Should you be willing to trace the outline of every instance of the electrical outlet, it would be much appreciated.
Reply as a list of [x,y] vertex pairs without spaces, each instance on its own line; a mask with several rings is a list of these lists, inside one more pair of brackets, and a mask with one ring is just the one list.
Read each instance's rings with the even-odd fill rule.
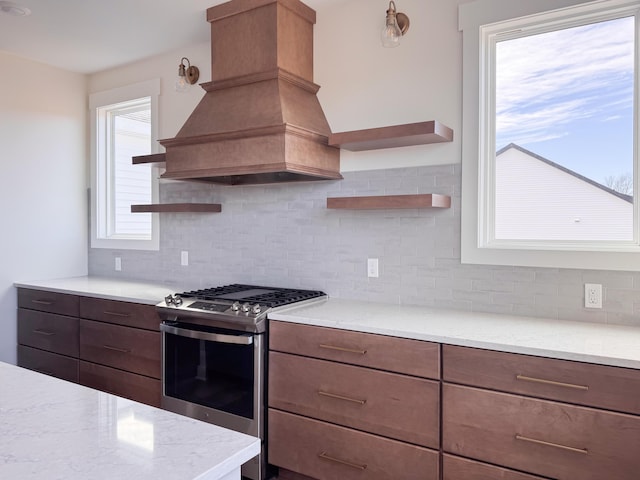
[[188,266],[189,262],[189,260],[188,251],[181,251],[181,266]]
[[121,262],[121,257],[115,257],[115,261],[114,265],[115,271],[121,271],[122,267]]
[[589,308],[602,309],[602,284],[585,284],[585,308]]
[[376,258],[370,258],[368,259],[367,260],[367,274],[369,278],[375,278],[379,277],[378,263],[378,259]]

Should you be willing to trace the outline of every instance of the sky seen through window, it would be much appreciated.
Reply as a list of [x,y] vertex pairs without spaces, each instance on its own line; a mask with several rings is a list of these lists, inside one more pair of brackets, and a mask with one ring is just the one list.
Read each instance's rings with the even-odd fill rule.
[[496,46],[496,151],[513,142],[514,143],[604,185],[606,177],[633,174],[634,17],[617,19],[499,42]]

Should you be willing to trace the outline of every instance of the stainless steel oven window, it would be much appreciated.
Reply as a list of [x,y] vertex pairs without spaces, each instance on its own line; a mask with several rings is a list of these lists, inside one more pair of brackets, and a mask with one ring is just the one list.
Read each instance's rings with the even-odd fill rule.
[[258,356],[253,334],[226,333],[210,328],[191,325],[187,328],[167,325],[162,325],[165,351],[163,384],[164,395],[248,419],[255,419],[256,413],[255,405],[261,401],[255,387],[257,382],[255,364]]
[[[265,450],[264,373],[265,363],[264,334],[250,334],[242,332],[223,330],[180,322],[165,322],[161,324],[163,357],[162,370],[162,408],[226,428],[262,438],[262,453],[242,466],[242,476],[254,480],[263,480],[268,477]],[[225,374],[224,368],[230,368]]]

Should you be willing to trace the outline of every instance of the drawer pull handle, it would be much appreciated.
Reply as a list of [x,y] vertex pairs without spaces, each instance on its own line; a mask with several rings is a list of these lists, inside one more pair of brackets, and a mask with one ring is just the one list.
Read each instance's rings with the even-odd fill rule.
[[523,436],[516,434],[514,439],[547,446],[548,446],[570,451],[583,454],[588,454],[588,449],[584,448],[578,448],[564,445],[545,441],[531,438]]
[[38,329],[34,329],[33,332],[38,334],[47,336],[51,336],[55,335],[55,332],[52,332],[44,330]]
[[322,348],[326,349],[339,351],[343,352],[354,353],[361,355],[364,355],[368,352],[365,350],[353,349],[351,348],[336,346],[325,344],[319,344],[319,347]]
[[338,463],[344,465],[360,470],[365,470],[367,467],[367,465],[358,464],[345,460],[340,459],[329,455],[324,451],[317,455],[323,459]]
[[108,345],[103,345],[103,348],[114,351],[122,353],[131,353],[131,350],[129,349],[124,349]]
[[104,314],[107,315],[115,316],[120,317],[130,317],[130,313],[123,313],[108,311],[103,311]]
[[355,403],[362,405],[366,404],[366,400],[352,398],[324,391],[319,390],[317,393],[322,396],[343,400],[350,402]]
[[544,384],[574,389],[586,391],[589,390],[589,386],[581,385],[567,383],[548,380],[531,377],[526,376],[522,375],[516,375],[516,379],[518,380]]
[[53,301],[41,300],[34,300],[36,299],[32,300],[32,303],[43,305],[53,305],[54,303]]

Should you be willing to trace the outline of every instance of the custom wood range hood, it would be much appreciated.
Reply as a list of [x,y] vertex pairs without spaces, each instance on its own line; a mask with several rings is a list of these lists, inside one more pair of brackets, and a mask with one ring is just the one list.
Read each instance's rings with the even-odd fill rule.
[[201,85],[207,92],[175,138],[160,140],[165,149],[166,171],[162,178],[205,181],[233,185],[319,180],[340,179],[340,149],[328,145],[329,126],[316,95],[319,87],[313,83],[313,28],[316,12],[298,0],[234,0],[207,9],[207,20],[211,25],[212,81]]

